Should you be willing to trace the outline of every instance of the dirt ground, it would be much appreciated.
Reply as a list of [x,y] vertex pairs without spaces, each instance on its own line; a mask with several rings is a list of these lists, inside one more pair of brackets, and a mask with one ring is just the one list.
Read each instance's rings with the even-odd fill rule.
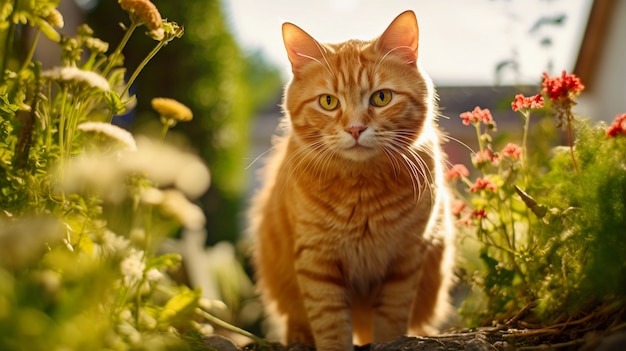
[[[559,332],[550,329],[535,330],[529,329],[510,329],[484,328],[476,331],[461,330],[450,333],[432,337],[402,337],[388,343],[373,344],[362,346],[355,346],[354,351],[488,351],[557,350],[598,351],[621,351],[626,350],[626,330],[608,334],[604,331],[589,331],[582,336],[574,338],[565,329]],[[204,340],[207,345],[221,351],[316,351],[313,347],[298,344],[285,346],[278,344],[265,345],[253,344],[248,345],[242,349],[238,347],[228,339],[218,336],[213,336]]]

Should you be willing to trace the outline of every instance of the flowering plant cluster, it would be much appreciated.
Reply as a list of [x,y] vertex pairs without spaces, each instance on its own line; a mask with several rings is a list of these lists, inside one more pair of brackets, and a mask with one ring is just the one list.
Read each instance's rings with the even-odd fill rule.
[[[462,245],[468,252],[463,263],[463,278],[472,286],[472,292],[464,303],[462,310],[469,323],[474,325],[520,318],[519,311],[525,311],[547,323],[594,310],[601,306],[609,306],[608,311],[622,310],[626,305],[626,263],[618,257],[626,255],[626,134],[626,115],[618,115],[610,127],[601,122],[593,123],[574,116],[572,109],[584,86],[575,75],[564,72],[555,78],[544,73],[542,93],[532,96],[516,95],[510,107],[520,114],[523,128],[519,142],[504,141],[502,149],[494,144],[495,122],[489,110],[478,108],[460,115],[462,124],[475,127],[479,148],[472,156],[473,171],[460,164],[452,165],[445,176],[454,186],[457,199],[453,208],[462,237]],[[557,146],[555,140],[550,144],[545,141],[558,133],[549,120],[540,116],[548,114],[555,116],[558,125],[565,127],[570,144],[566,147]],[[531,129],[531,114],[535,120]]]
[[[130,22],[120,43],[109,53],[109,44],[95,37],[89,25],[80,25],[74,38],[61,37],[55,29],[63,26],[62,14],[55,8],[59,0],[27,1],[0,1],[0,33],[4,39],[0,63],[0,350],[39,350],[58,349],[87,350],[208,350],[200,338],[213,330],[208,322],[224,324],[207,311],[222,303],[203,299],[200,289],[192,289],[173,280],[168,273],[180,267],[181,257],[178,253],[160,253],[161,242],[181,230],[194,233],[205,228],[205,214],[192,202],[205,192],[210,182],[209,171],[197,156],[182,152],[164,143],[166,132],[178,122],[191,120],[193,114],[186,106],[172,99],[155,98],[152,105],[165,126],[159,142],[137,137],[111,123],[113,117],[133,107],[135,97],[129,95],[129,88],[152,57],[169,42],[183,35],[183,28],[174,22],[163,20],[157,8],[149,0],[119,0],[120,7],[129,14]],[[122,51],[135,30],[145,24],[148,36],[157,43],[127,80]],[[41,33],[59,44],[62,50],[62,66],[44,69],[34,56]],[[15,53],[16,27],[28,24],[34,33],[29,52],[23,58]]]

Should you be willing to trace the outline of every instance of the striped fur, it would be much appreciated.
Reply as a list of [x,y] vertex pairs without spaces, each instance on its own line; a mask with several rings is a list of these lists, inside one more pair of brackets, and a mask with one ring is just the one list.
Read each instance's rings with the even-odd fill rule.
[[[294,74],[284,96],[283,136],[276,139],[273,152],[264,171],[264,186],[254,199],[250,216],[255,243],[254,261],[258,285],[268,309],[282,327],[286,343],[316,344],[318,350],[352,350],[352,343],[363,344],[373,341],[386,341],[407,334],[424,334],[433,332],[437,322],[448,313],[448,292],[452,275],[453,229],[448,195],[443,178],[444,156],[440,148],[440,135],[436,123],[436,100],[431,82],[417,64],[417,24],[414,13],[409,11],[398,16],[380,37],[369,42],[353,40],[338,44],[320,44],[299,28],[288,23],[283,26],[283,36]],[[370,105],[370,96],[380,89],[390,89],[393,97],[388,105],[381,107]],[[339,107],[331,111],[324,110],[318,101],[321,94],[330,94],[339,98]],[[361,134],[355,137],[349,128],[360,127]]]

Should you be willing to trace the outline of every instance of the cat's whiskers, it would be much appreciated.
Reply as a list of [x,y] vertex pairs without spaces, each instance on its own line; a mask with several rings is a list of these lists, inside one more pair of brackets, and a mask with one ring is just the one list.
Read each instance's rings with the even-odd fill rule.
[[[294,174],[302,172],[308,172],[309,168],[313,172],[317,172],[320,188],[324,179],[322,172],[328,168],[328,159],[332,158],[334,151],[326,147],[326,143],[322,140],[316,140],[301,147],[292,154],[285,162],[290,163],[294,162],[287,177],[288,182]],[[308,138],[318,138],[320,135],[312,135]]]
[[460,140],[456,138],[449,135],[445,135],[443,138],[447,141],[453,141],[457,143],[469,151],[473,154],[476,154],[476,151],[468,145]]
[[[391,140],[385,143],[385,148],[390,151],[392,155],[400,157],[404,166],[409,174],[412,183],[414,198],[415,201],[419,201],[421,194],[421,181],[419,178],[419,174],[416,165],[403,153],[403,149],[402,145],[399,145]],[[397,159],[398,158],[394,157],[398,163]]]
[[[312,169],[318,172],[318,186],[322,189],[323,181],[327,179],[328,171],[330,167],[329,166],[335,152],[332,148],[323,148],[321,153],[317,153],[309,163],[310,165],[312,162]],[[326,144],[324,141],[323,143],[325,146]]]
[[400,166],[398,160],[394,157],[393,153],[383,146],[383,147],[377,145],[377,147],[376,148],[384,153],[386,157],[389,161],[392,171],[393,169],[394,178],[396,183],[396,187],[398,187],[398,173]]
[[423,176],[427,179],[432,181],[434,178],[432,171],[426,163],[418,152],[419,151],[423,152],[430,155],[434,155],[433,144],[421,144],[415,143],[412,137],[406,136],[400,132],[397,133],[398,141],[405,145],[407,149],[421,165],[423,170]]
[[245,168],[245,170],[247,170],[251,168],[254,164],[266,155],[273,151],[276,148],[273,146],[264,151],[253,159]]
[[[429,184],[433,182],[435,178],[430,168],[426,163],[418,151],[423,151],[429,154],[433,154],[432,145],[416,145],[413,135],[415,131],[407,130],[396,130],[380,134],[387,136],[386,137],[388,145],[394,145],[393,150],[402,155],[405,162],[409,164],[410,162],[411,172],[417,181],[417,185],[419,189],[418,202],[421,197],[423,188],[421,181],[422,178]],[[431,199],[435,198],[432,193],[433,189],[429,186],[431,193]]]
[[[323,147],[323,143],[321,141],[317,141],[306,145],[306,147],[302,147],[298,149],[292,153],[284,160],[285,164],[293,165],[288,167],[289,173],[287,176],[287,180],[290,180],[294,173],[299,170],[302,164],[305,160],[309,161],[305,167],[307,167],[310,162],[310,157],[306,157],[306,154],[311,155],[315,155]],[[304,157],[300,156],[304,155]],[[284,183],[283,188],[284,190]]]

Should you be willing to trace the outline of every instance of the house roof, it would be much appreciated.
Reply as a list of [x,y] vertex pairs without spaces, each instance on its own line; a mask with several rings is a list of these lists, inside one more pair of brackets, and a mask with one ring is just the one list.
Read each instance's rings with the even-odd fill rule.
[[574,73],[585,83],[587,89],[592,89],[593,76],[595,75],[598,64],[600,62],[606,40],[608,28],[610,27],[610,22],[614,16],[611,15],[616,7],[616,0],[594,0],[591,7],[587,25],[584,33],[574,69]]

